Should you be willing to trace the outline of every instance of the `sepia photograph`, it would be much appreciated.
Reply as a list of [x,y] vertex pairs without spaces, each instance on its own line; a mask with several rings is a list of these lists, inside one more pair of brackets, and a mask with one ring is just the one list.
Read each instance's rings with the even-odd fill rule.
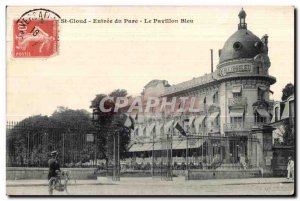
[[296,171],[295,108],[295,37],[295,7],[291,6],[85,6],[13,6],[6,6],[6,158],[6,195],[10,197],[19,196],[100,196],[169,196],[295,196]]

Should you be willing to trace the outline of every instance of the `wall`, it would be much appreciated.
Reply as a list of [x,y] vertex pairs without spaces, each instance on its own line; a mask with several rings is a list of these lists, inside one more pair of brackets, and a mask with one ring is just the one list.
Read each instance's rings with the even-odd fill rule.
[[[37,168],[15,167],[7,167],[6,170],[6,180],[19,180],[26,179],[47,180],[48,170],[48,168]],[[62,170],[65,170],[70,172],[70,179],[73,180],[78,180],[97,179],[97,177],[105,177],[107,176],[106,171],[99,171],[95,173],[94,174],[95,168],[62,168]],[[151,170],[147,171],[139,170],[130,170],[132,171],[127,171],[121,172],[121,177],[150,177],[153,175],[152,174]],[[184,170],[173,170],[173,176],[182,176],[186,175]]]
[[229,179],[246,178],[250,178],[261,177],[260,171],[258,170],[189,170],[188,177],[189,180],[199,180],[218,179]]
[[[6,179],[9,180],[29,179],[44,179],[46,180],[48,176],[48,168],[40,168],[14,167],[7,167],[6,170]],[[95,179],[97,178],[95,174],[94,173],[95,168],[62,168],[62,170],[64,170],[69,171],[71,179],[78,179],[76,180],[85,179]]]

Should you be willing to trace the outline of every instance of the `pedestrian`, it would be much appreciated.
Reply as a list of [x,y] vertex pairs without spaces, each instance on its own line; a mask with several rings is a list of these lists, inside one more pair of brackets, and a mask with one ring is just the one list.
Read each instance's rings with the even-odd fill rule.
[[294,161],[293,161],[291,156],[289,157],[288,157],[287,172],[288,170],[287,179],[290,179],[290,176],[293,180],[294,178]]

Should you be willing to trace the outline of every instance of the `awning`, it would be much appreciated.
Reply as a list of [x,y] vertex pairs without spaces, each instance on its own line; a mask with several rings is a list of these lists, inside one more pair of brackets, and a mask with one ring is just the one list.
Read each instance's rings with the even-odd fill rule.
[[241,91],[242,87],[240,86],[233,86],[232,93],[241,93]]
[[[157,143],[154,143],[154,150],[166,150],[168,148],[166,143],[159,142],[155,142]],[[151,149],[152,151],[152,146]],[[171,142],[173,143],[175,142]],[[173,148],[173,144],[172,145]]]
[[165,134],[169,132],[169,130],[172,125],[174,121],[175,120],[171,120],[164,125],[164,130]]
[[189,119],[189,127],[191,128],[194,122],[195,118],[195,116],[190,116]]
[[200,115],[202,116],[197,117],[194,122],[194,126],[197,134],[198,132],[199,134],[199,127],[202,123],[206,116],[204,115]]
[[219,112],[214,112],[208,117],[208,121],[211,122],[215,120],[215,119],[219,114]]
[[270,118],[270,114],[264,109],[256,109],[256,110],[259,114],[261,117],[265,117]]
[[189,139],[188,141],[188,145],[187,144],[187,140],[185,139],[181,139],[183,140],[179,141],[179,143],[177,143],[176,147],[175,145],[173,149],[176,150],[182,149],[186,149],[187,147],[188,146],[188,149],[197,148],[201,147],[204,142],[204,140],[202,139]]
[[152,143],[147,143],[141,144],[143,143],[136,143],[138,144],[134,144],[129,148],[129,152],[137,152],[144,151],[148,151],[152,150]]
[[162,134],[161,132],[161,128],[162,128],[164,124],[160,124],[158,123],[155,127],[156,132],[155,130],[156,134],[156,136],[158,136]]
[[144,132],[145,126],[140,126],[138,130],[138,135],[140,136],[144,136]]
[[149,125],[146,127],[146,135],[149,136],[151,135],[151,133],[153,130],[155,126],[155,123],[153,123]]
[[243,117],[244,111],[244,109],[231,109],[230,112],[230,117]]

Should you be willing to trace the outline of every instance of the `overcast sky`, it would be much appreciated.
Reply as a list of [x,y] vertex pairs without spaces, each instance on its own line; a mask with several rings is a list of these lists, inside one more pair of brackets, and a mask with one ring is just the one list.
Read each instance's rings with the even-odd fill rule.
[[[124,88],[132,95],[139,95],[145,85],[153,79],[161,79],[168,80],[170,84],[176,84],[210,72],[210,49],[214,49],[214,68],[218,63],[218,49],[222,48],[227,38],[237,30],[239,7],[151,7],[91,7],[79,8],[55,7],[49,8],[59,14],[62,18],[69,19],[73,18],[80,19],[108,19],[161,19],[192,19],[194,23],[186,24],[59,24],[59,51],[58,55],[45,59],[21,59],[12,58],[12,21],[30,9],[25,7],[8,7],[7,16],[7,119],[16,121],[35,114],[51,115],[58,106],[66,106],[72,109],[84,109],[89,110],[90,102],[98,93],[108,93],[117,88]],[[249,29],[260,38],[265,34],[269,34],[269,55],[271,62],[269,73],[277,78],[277,82],[270,89],[275,92],[271,99],[279,100],[281,96],[281,90],[289,82],[294,83],[294,12],[293,7],[243,7],[247,14],[246,21]]]

